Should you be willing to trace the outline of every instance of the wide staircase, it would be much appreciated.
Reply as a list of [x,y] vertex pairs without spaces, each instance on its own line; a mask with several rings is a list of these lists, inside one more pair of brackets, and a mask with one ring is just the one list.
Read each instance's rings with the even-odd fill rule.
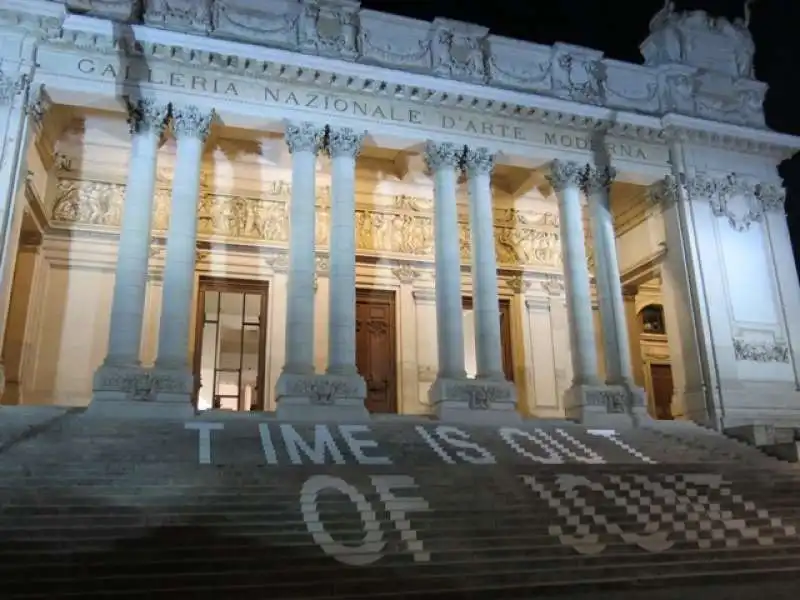
[[800,471],[743,444],[689,424],[669,423],[612,431],[556,422],[532,422],[514,427],[466,427],[425,420],[376,421],[358,425],[285,423],[262,416],[206,414],[192,421],[100,419],[73,410],[26,413],[25,409],[1,408],[0,417],[0,598],[144,598],[283,599],[628,598],[798,598],[800,585]]

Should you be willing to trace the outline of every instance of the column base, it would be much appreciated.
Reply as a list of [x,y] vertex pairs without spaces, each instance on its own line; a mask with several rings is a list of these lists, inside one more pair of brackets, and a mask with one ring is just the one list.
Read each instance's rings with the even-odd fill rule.
[[371,418],[365,406],[366,393],[366,383],[360,375],[306,374],[297,374],[284,372],[279,376],[276,386],[276,414],[279,419],[291,421],[366,421]]
[[574,420],[586,425],[596,427],[624,427],[637,426],[642,423],[651,420],[646,409],[645,393],[643,389],[627,384],[614,385],[597,383],[599,384],[574,384],[565,393],[565,412],[568,419]]
[[429,399],[434,408],[439,419],[443,421],[471,424],[497,425],[512,424],[522,422],[516,404],[516,389],[514,384],[504,380],[472,379],[462,378],[454,379],[437,377],[429,391]]
[[93,416],[128,417],[191,418],[196,414],[191,400],[194,392],[194,378],[190,372],[158,369],[146,369],[140,366],[121,366],[103,365],[95,372],[93,386],[93,397],[85,414]]

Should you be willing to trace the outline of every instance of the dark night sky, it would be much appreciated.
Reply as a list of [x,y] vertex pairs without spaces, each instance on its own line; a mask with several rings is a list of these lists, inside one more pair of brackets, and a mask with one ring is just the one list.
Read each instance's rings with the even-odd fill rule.
[[[638,63],[642,61],[638,47],[647,35],[649,19],[663,6],[663,0],[368,0],[361,0],[362,7],[428,20],[441,16],[487,26],[494,34],[546,44],[560,41],[601,50],[610,58]],[[756,44],[755,69],[757,78],[769,84],[770,88],[765,104],[767,122],[773,130],[800,136],[800,99],[796,93],[800,76],[800,0],[756,0],[752,8],[751,30]],[[800,258],[800,155],[782,165],[781,171],[788,189],[787,211],[795,249],[796,258]],[[715,16],[738,17],[743,15],[744,0],[676,0],[677,10],[703,9]]]

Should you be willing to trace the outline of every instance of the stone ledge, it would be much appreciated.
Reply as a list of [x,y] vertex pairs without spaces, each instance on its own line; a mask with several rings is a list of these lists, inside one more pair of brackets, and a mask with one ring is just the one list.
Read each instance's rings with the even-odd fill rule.
[[190,371],[155,368],[149,369],[139,366],[100,365],[94,376],[92,400],[86,413],[91,416],[147,417],[187,418],[196,414],[191,400],[194,392],[194,378]]

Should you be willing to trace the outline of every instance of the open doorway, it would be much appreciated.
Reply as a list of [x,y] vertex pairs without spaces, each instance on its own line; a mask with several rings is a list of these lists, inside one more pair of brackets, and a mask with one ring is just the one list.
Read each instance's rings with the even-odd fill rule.
[[240,280],[201,278],[198,303],[194,360],[194,369],[198,386],[196,393],[196,405],[199,410],[219,409],[237,411],[263,410],[268,289],[268,283]]

